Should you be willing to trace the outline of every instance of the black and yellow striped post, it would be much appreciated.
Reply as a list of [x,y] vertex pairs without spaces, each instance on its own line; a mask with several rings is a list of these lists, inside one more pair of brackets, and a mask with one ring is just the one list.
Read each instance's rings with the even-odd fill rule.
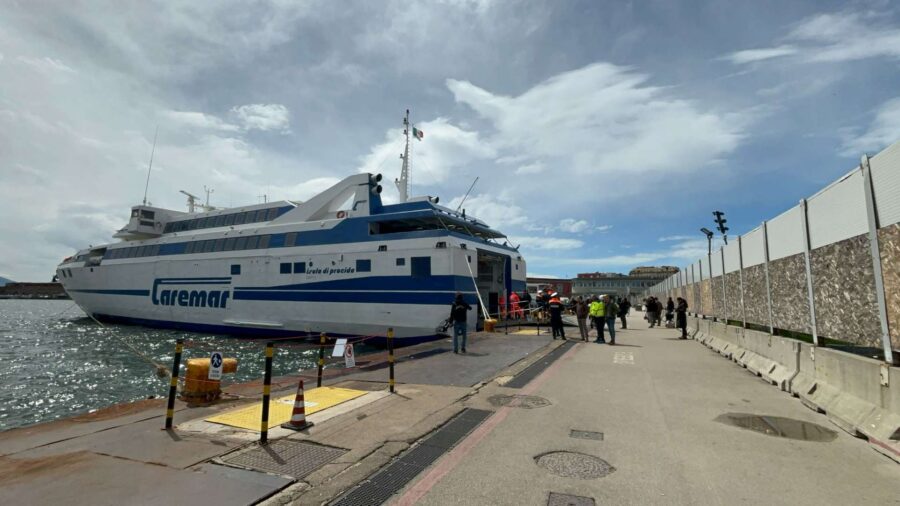
[[173,425],[174,407],[178,381],[181,357],[183,350],[183,344],[184,340],[181,338],[176,339],[176,345],[174,361],[171,373],[170,386],[167,406],[165,428],[167,430],[171,429]]
[[274,353],[274,344],[270,342],[266,344],[265,357],[265,365],[261,416],[260,439],[260,444],[267,444],[268,436],[269,412],[269,408],[271,389],[272,366]]
[[393,328],[389,328],[387,332],[388,359],[389,363],[389,391],[394,394],[395,390],[395,381],[394,362],[395,364],[394,355],[394,348],[393,346],[394,332]]
[[325,360],[324,357],[326,341],[326,335],[323,331],[320,335],[320,341],[318,359],[317,382],[317,387],[322,387],[322,380],[324,364]]

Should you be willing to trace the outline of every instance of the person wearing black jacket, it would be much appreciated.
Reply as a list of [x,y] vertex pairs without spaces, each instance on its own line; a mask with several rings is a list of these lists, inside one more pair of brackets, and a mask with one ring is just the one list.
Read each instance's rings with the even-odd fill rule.
[[685,299],[678,297],[678,302],[677,306],[675,310],[676,314],[676,327],[681,329],[682,333],[680,339],[687,339],[687,333],[686,329],[687,325],[687,314],[688,305]]
[[470,305],[465,302],[461,293],[457,293],[454,301],[451,307],[450,318],[454,325],[453,343],[454,353],[458,354],[460,347],[459,335],[461,335],[461,347],[462,353],[466,353],[467,327],[467,312],[472,309]]
[[621,322],[621,329],[627,329],[627,323],[626,316],[628,315],[631,305],[631,304],[627,298],[624,298],[619,304],[618,316]]

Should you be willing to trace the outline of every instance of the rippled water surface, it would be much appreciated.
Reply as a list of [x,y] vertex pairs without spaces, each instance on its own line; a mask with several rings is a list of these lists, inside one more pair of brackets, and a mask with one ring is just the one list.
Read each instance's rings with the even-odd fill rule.
[[[117,403],[165,395],[167,391],[167,378],[157,377],[155,363],[171,368],[176,337],[184,337],[188,343],[184,358],[207,357],[214,348],[228,357],[238,357],[238,374],[223,376],[223,383],[247,381],[262,378],[264,341],[241,339],[219,335],[160,330],[134,326],[101,325],[90,319],[69,300],[0,300],[0,431],[87,412]],[[314,367],[316,350],[304,347],[279,347],[274,364],[274,375],[293,373],[301,368]]]

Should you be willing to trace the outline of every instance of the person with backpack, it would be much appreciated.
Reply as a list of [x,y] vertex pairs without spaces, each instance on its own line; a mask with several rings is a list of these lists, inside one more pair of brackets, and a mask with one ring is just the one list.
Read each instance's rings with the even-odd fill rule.
[[550,324],[552,329],[554,341],[558,337],[563,340],[566,340],[562,316],[564,307],[559,297],[558,293],[554,292],[549,300],[548,305],[550,316]]

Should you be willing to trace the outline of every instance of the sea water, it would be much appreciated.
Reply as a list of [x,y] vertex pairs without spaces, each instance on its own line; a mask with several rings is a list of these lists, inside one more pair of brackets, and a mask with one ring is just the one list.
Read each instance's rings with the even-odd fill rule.
[[[187,358],[208,357],[211,351],[222,351],[224,356],[238,358],[238,373],[223,375],[223,384],[261,379],[263,374],[265,341],[211,334],[192,333],[133,326],[99,324],[88,317],[69,300],[0,300],[0,431],[93,411],[113,404],[167,395],[169,378],[157,375],[157,363],[171,369],[176,339],[181,336],[187,342],[182,360],[182,377]],[[317,362],[317,351],[313,346],[295,345],[278,345],[272,371],[275,376],[294,373],[300,369],[313,368]]]

